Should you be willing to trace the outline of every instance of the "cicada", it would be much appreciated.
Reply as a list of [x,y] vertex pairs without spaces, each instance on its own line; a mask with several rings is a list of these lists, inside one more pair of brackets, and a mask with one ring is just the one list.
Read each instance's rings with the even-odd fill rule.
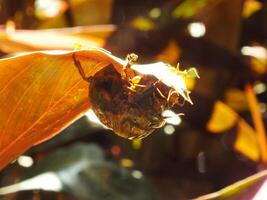
[[[156,129],[162,127],[165,123],[165,119],[162,115],[163,112],[171,108],[176,104],[180,104],[182,99],[187,98],[190,100],[188,94],[184,93],[186,90],[184,84],[182,88],[183,91],[177,91],[177,89],[162,79],[156,75],[151,74],[144,72],[140,72],[138,65],[131,65],[136,59],[135,53],[127,57],[127,63],[122,72],[118,72],[114,66],[110,65],[97,72],[94,76],[86,77],[79,59],[78,61],[73,53],[74,63],[78,69],[83,79],[90,83],[89,86],[89,99],[92,109],[101,122],[106,126],[110,128],[118,135],[125,138],[132,139],[136,138],[140,139],[145,137],[152,133]],[[153,71],[157,70],[157,65],[155,65]],[[166,65],[171,71],[173,69]],[[143,69],[146,70],[145,65]]]

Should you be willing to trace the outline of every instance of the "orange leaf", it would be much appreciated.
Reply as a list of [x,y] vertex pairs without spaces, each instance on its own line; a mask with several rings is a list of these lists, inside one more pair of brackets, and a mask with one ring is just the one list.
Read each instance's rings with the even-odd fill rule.
[[222,133],[226,131],[235,126],[237,127],[237,137],[235,141],[234,146],[235,150],[236,150],[241,153],[248,158],[254,161],[259,161],[260,157],[260,152],[259,143],[257,139],[257,134],[255,130],[231,108],[222,102],[218,101],[217,101],[214,107],[214,110],[210,120],[209,121],[207,125],[207,128],[210,132],[215,133]]
[[260,111],[259,106],[259,104],[256,97],[250,84],[248,84],[245,86],[245,90],[246,92],[252,118],[256,132],[256,135],[258,142],[261,154],[261,158],[263,163],[267,163],[267,147],[266,134],[264,125]]
[[[54,136],[71,123],[83,115],[90,107],[88,99],[88,83],[83,81],[76,67],[74,66],[72,58],[73,51],[48,51],[44,52],[36,52],[0,60],[0,134],[0,169],[16,158],[20,154],[28,149],[35,144]],[[84,50],[75,52],[76,58],[82,62],[83,67],[88,75],[93,76],[96,72],[110,64],[120,69],[125,62],[101,50]]]
[[168,44],[166,48],[159,54],[155,57],[156,60],[163,61],[169,63],[175,64],[180,57],[181,55],[181,50],[180,48],[174,40],[171,40]]
[[239,112],[248,110],[248,103],[247,101],[245,92],[239,89],[235,88],[230,88],[226,91],[225,96],[225,100],[227,105],[234,110]]
[[248,0],[244,2],[243,11],[242,10],[242,15],[244,18],[248,18],[261,9],[262,9],[263,5],[261,2],[254,0]]
[[242,119],[239,119],[237,123],[237,138],[236,138],[234,146],[235,150],[236,150],[244,155],[248,158],[256,162],[260,160],[260,151],[258,142],[256,136],[256,134],[252,127],[248,124]]
[[57,49],[72,50],[74,46],[74,44],[78,42],[82,44],[86,47],[103,47],[106,37],[115,30],[115,26],[111,25],[97,25],[95,26],[90,26],[67,28],[52,29],[42,30],[16,30],[7,28],[5,29],[0,29],[0,49],[5,52],[10,53],[14,53],[24,51],[47,50]]
[[207,124],[207,128],[210,132],[215,133],[220,133],[229,129],[233,127],[235,124],[237,120],[238,116],[238,114],[225,104],[223,102],[219,101],[217,101],[214,106],[214,109],[211,117]]

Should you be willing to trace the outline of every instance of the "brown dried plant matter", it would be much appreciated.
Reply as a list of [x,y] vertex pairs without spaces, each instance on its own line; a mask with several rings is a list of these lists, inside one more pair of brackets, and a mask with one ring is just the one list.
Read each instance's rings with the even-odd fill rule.
[[89,90],[89,99],[93,110],[103,124],[111,129],[120,136],[128,139],[143,138],[147,136],[156,129],[161,127],[165,124],[165,120],[162,114],[164,111],[169,109],[184,99],[179,93],[151,74],[143,74],[131,68],[131,65],[136,61],[137,57],[135,54],[128,55],[126,59],[126,65],[124,66],[122,71],[117,71],[115,67],[111,65],[108,66],[99,71],[93,76],[86,77],[80,61],[73,55],[74,62],[80,73],[83,79],[90,83]]

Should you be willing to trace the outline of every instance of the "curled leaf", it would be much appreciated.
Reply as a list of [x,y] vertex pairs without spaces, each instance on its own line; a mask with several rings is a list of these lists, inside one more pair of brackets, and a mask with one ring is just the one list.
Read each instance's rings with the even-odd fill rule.
[[[120,136],[128,138],[144,137],[165,123],[162,113],[165,109],[171,108],[182,97],[191,102],[182,76],[172,72],[172,67],[162,63],[157,63],[149,65],[131,65],[126,61],[120,59],[101,49],[89,49],[91,50],[68,51],[49,51],[29,53],[0,60],[0,133],[0,169],[32,146],[54,136],[71,123],[80,117],[91,107],[102,122]],[[139,76],[138,83],[134,80]],[[131,90],[131,85],[136,91]],[[88,97],[88,87],[89,89],[89,100]]]
[[[35,52],[0,60],[0,122],[0,169],[13,160],[19,155],[35,144],[52,137],[81,116],[90,108],[90,104],[88,100],[88,84],[81,79],[80,75],[74,65],[72,57],[73,51],[47,51],[45,52]],[[83,65],[88,74],[94,75],[99,70],[111,64],[116,67],[122,68],[124,62],[101,50],[89,50],[85,51],[79,51],[75,52],[76,56],[83,61]]]

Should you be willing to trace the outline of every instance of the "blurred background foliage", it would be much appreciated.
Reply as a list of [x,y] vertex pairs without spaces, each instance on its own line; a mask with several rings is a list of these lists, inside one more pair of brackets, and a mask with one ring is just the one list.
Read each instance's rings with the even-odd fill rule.
[[[118,137],[98,124],[91,111],[53,139],[31,149],[0,172],[1,187],[53,171],[54,179],[43,179],[27,190],[5,195],[4,199],[131,199],[187,199],[213,192],[266,168],[267,160],[267,152],[265,128],[267,123],[267,87],[267,1],[261,0],[142,0],[0,0],[0,56],[6,56],[10,53],[46,49],[74,49],[73,40],[88,45],[94,45],[105,48],[117,56],[123,57],[132,52],[139,54],[139,63],[151,63],[159,60],[175,65],[179,62],[182,68],[193,66],[197,68],[201,77],[196,83],[191,80],[187,81],[188,87],[192,89],[193,106],[187,104],[182,107],[177,107],[172,111],[185,113],[185,116],[173,118],[162,128],[144,140],[129,141]],[[51,186],[53,182],[60,183],[52,189],[41,185],[48,181]],[[234,199],[251,198],[257,191],[259,187],[254,187],[250,197],[239,197]],[[45,29],[50,29],[48,33]]]

